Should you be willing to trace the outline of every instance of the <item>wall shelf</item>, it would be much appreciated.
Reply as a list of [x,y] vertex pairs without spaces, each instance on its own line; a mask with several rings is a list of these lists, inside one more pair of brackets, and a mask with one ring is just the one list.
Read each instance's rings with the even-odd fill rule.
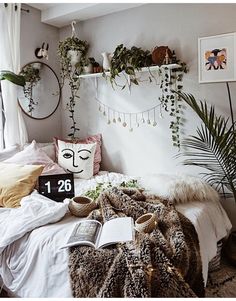
[[[135,71],[140,73],[145,72],[154,72],[159,70],[160,69],[167,69],[169,70],[181,68],[182,67],[178,64],[170,64],[166,65],[156,66],[144,67],[140,69],[142,70]],[[93,73],[89,74],[85,74],[79,75],[79,78],[95,78],[102,77],[103,75],[103,73]],[[109,76],[110,74],[110,72],[105,72],[105,75]]]

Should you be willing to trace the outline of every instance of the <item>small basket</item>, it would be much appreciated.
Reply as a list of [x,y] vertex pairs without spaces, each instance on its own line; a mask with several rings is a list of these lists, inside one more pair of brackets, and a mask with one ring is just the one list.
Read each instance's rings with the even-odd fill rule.
[[141,216],[136,220],[135,225],[135,229],[139,232],[145,233],[149,233],[153,231],[155,228],[157,224],[156,215],[152,213],[148,213]]
[[209,262],[209,272],[212,272],[220,269],[221,259],[221,254],[223,243],[224,242],[220,241],[217,244],[217,253],[215,257]]
[[84,217],[88,216],[90,212],[94,210],[97,206],[96,202],[92,199],[87,197],[82,196],[78,196],[71,199],[68,206],[71,213],[76,216],[80,217]]

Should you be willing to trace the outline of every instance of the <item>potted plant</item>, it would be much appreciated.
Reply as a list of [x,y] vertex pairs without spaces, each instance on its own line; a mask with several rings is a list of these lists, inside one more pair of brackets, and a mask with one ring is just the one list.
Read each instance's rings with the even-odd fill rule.
[[64,40],[59,42],[58,52],[60,59],[61,57],[61,62],[67,70],[70,63],[73,67],[74,66],[83,58],[84,58],[88,50],[89,46],[88,42],[86,41],[81,40],[76,37],[72,36],[74,37],[69,37]]
[[82,64],[83,64],[83,73],[88,74],[93,73],[93,69],[94,65],[96,62],[94,58],[92,57],[88,57],[90,58],[86,58]]
[[[135,75],[135,70],[139,70],[143,67],[147,67],[152,65],[152,61],[151,54],[149,50],[144,50],[135,46],[131,47],[131,49],[126,48],[123,44],[119,44],[121,45],[118,45],[113,53],[111,60],[110,69],[110,80],[112,84],[114,83],[117,85],[115,78],[123,71],[128,75],[130,76],[130,82],[136,84],[134,85],[138,85],[138,81]],[[129,81],[125,75],[124,73],[124,75],[126,79],[126,84],[121,88],[124,89],[127,83],[129,86]]]
[[81,40],[74,36],[66,38],[64,41],[59,41],[58,52],[60,63],[60,72],[62,81],[61,84],[61,88],[63,88],[66,79],[68,79],[71,94],[68,101],[67,106],[69,113],[69,117],[72,119],[71,132],[67,135],[73,139],[74,139],[79,128],[78,128],[75,120],[74,111],[76,100],[79,98],[78,93],[80,86],[80,80],[79,75],[81,75],[83,71],[83,63],[85,60],[86,56],[89,46],[88,42]]
[[[202,122],[201,126],[197,128],[197,134],[193,136],[183,139],[182,146],[187,149],[180,154],[188,158],[184,161],[184,165],[197,166],[208,170],[203,173],[204,178],[220,192],[228,196],[232,196],[236,203],[236,137],[235,124],[232,110],[232,124],[229,126],[229,119],[222,116],[216,116],[214,106],[209,107],[206,101],[200,101],[199,105],[192,94],[179,93],[178,94],[195,112],[201,120]],[[236,231],[233,231],[230,236],[225,248],[227,257],[236,266]]]

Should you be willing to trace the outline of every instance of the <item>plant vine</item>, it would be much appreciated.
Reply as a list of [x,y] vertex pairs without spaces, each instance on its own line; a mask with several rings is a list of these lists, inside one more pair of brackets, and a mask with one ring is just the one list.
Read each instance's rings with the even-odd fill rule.
[[[111,61],[110,75],[106,76],[104,72],[104,77],[109,77],[112,88],[115,85],[119,87],[123,90],[127,85],[130,89],[131,84],[139,85],[141,80],[136,77],[135,71],[139,71],[143,67],[148,67],[149,73],[149,81],[151,82],[155,81],[156,84],[160,84],[161,95],[159,98],[161,110],[162,108],[168,113],[171,118],[170,126],[172,142],[173,146],[180,148],[180,128],[183,123],[182,116],[183,109],[181,99],[179,96],[171,91],[181,92],[183,85],[183,75],[188,72],[187,64],[175,58],[173,62],[181,66],[178,69],[160,68],[159,73],[160,83],[159,82],[154,74],[150,71],[150,67],[153,66],[152,57],[150,50],[144,50],[135,46],[131,47],[131,49],[126,48],[123,44],[118,45],[113,53]],[[120,76],[122,73],[125,78],[125,85],[120,85],[116,82],[116,78]],[[175,52],[172,53],[175,57]]]
[[183,87],[183,74],[188,72],[187,64],[178,60],[176,63],[180,65],[181,67],[177,69],[173,69],[170,73],[166,67],[161,73],[162,73],[160,86],[162,94],[159,98],[160,103],[162,108],[168,113],[171,118],[171,121],[169,127],[171,131],[172,142],[174,146],[180,149],[180,128],[183,123],[182,120],[182,115],[183,111],[182,101],[178,94],[172,92],[172,90],[177,92],[181,92]]
[[[67,108],[69,112],[69,118],[71,118],[72,124],[70,128],[70,132],[68,136],[75,140],[76,134],[80,130],[77,126],[77,122],[75,120],[75,110],[76,100],[80,98],[78,94],[80,86],[80,80],[79,76],[83,71],[84,62],[86,61],[86,55],[89,49],[89,45],[87,41],[80,40],[76,37],[72,36],[74,37],[69,37],[63,41],[59,42],[58,50],[58,54],[60,62],[60,73],[62,81],[61,84],[61,88],[63,88],[66,79],[68,80],[70,89],[70,95],[69,100],[67,104]],[[74,51],[76,55],[80,57],[76,64],[72,64],[70,51]]]
[[28,106],[28,113],[32,114],[32,113],[34,110],[36,105],[38,105],[38,102],[34,101],[33,96],[33,89],[41,79],[40,77],[40,73],[38,68],[34,68],[33,65],[26,65],[28,66],[24,67],[20,73],[23,77],[24,76],[26,84],[25,84],[23,88],[23,92],[25,96],[28,100],[29,101]]

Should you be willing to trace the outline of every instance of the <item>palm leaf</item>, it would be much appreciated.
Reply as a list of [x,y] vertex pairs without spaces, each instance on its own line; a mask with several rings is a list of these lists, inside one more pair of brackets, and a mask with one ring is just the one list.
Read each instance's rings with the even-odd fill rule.
[[16,74],[10,71],[3,70],[1,71],[0,72],[0,81],[3,80],[7,80],[15,84],[20,86],[24,86],[25,84],[25,80],[24,76],[20,75],[16,75]]
[[236,133],[233,125],[229,127],[228,124],[228,120],[222,116],[217,116],[215,112],[214,106],[208,107],[206,101],[196,101],[193,95],[179,92],[176,92],[196,113],[203,123],[196,129],[196,134],[184,139],[181,144],[185,150],[179,155],[186,157],[183,163],[186,165],[197,166],[209,171],[202,174],[206,180],[217,189],[223,191],[225,186],[234,196],[236,201]]

